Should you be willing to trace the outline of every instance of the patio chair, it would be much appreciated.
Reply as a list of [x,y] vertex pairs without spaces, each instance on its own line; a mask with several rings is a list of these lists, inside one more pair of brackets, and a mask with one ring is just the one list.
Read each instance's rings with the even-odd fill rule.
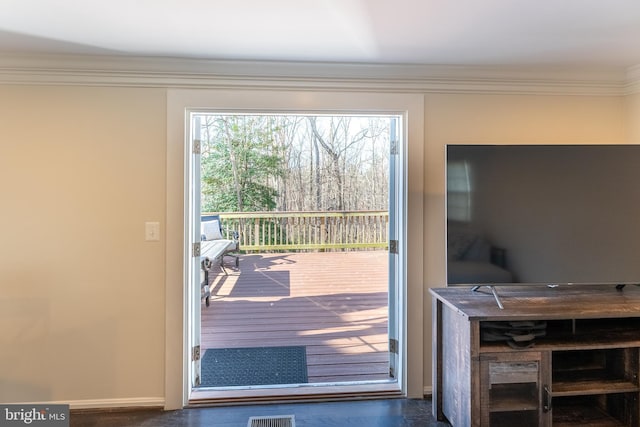
[[231,233],[232,239],[225,239],[223,235],[223,230],[219,215],[201,217],[201,247],[200,251],[201,281],[201,287],[207,308],[210,304],[210,298],[209,275],[211,267],[215,264],[219,265],[222,272],[226,275],[229,275],[224,266],[224,257],[229,256],[233,257],[235,261],[235,266],[239,267],[239,236],[237,230]]
[[236,268],[239,266],[239,235],[237,231],[231,231],[231,239],[224,238],[224,232],[219,215],[207,215],[201,217],[201,256],[206,256],[210,258],[212,262],[219,260],[221,268],[226,273],[224,266],[224,256],[233,257]]

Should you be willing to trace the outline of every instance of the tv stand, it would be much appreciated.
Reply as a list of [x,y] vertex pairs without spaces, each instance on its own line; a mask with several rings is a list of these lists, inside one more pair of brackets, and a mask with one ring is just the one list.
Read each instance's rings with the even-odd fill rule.
[[[473,298],[469,296],[471,287],[430,288],[433,301],[433,411],[438,420],[447,420],[455,427],[490,427],[608,426],[640,426],[640,297],[640,287],[626,287],[624,292],[612,292],[611,285],[575,285],[557,288],[521,286],[500,286],[500,297],[509,298],[508,306],[501,310],[490,298]],[[514,349],[504,342],[483,340],[483,328],[502,322],[506,324],[544,320],[546,325],[545,336],[536,336],[531,347]]]
[[471,288],[471,290],[475,292],[476,291],[481,287],[485,287],[489,288],[494,297],[495,300],[497,304],[500,309],[504,309],[504,307],[496,290],[494,285],[476,285]]
[[[501,301],[500,297],[497,292],[494,285],[475,285],[471,287],[471,291],[476,292],[483,287],[488,288],[491,292],[495,300],[497,305],[501,310],[505,308]],[[619,284],[614,287],[619,291],[622,291],[626,284]],[[555,284],[550,284],[546,286],[551,289],[559,287]]]

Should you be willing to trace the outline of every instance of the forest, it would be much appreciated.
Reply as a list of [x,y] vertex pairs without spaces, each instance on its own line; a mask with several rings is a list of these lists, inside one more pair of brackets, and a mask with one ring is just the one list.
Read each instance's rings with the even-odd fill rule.
[[228,114],[198,113],[193,116],[193,124],[199,129],[201,153],[201,212],[335,211],[388,210],[389,196],[390,147],[397,139],[395,121],[400,119],[396,116],[364,115],[344,115]]

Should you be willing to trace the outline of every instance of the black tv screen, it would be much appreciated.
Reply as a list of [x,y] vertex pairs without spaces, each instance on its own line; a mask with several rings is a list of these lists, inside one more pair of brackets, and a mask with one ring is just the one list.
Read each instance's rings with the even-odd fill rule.
[[548,285],[579,284],[640,284],[640,145],[447,145],[446,150],[447,285],[543,284]]

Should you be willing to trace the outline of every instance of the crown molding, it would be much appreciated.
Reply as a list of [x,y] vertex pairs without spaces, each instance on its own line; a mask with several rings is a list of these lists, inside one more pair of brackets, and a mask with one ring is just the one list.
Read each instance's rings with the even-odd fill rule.
[[625,90],[627,94],[633,94],[640,93],[640,64],[633,67],[630,67],[627,71],[626,86]]
[[463,93],[601,95],[623,95],[636,90],[640,82],[640,66],[625,70],[542,67],[478,67],[402,64],[370,64],[240,61],[114,56],[50,55],[33,55],[5,54],[0,57],[0,84],[75,85],[126,87],[203,88],[222,88],[336,90],[417,93]]

